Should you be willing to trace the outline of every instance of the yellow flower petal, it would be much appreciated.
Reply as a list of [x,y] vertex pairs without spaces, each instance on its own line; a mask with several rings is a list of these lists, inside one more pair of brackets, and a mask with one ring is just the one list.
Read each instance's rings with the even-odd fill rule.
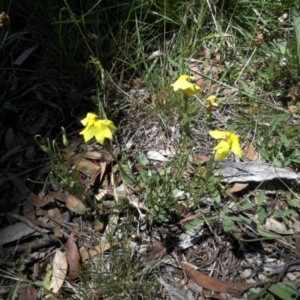
[[112,134],[116,129],[112,121],[108,120],[99,120],[95,122],[95,128],[97,129],[95,135],[96,140],[101,144],[103,144],[106,137],[107,138],[111,140],[112,140]]
[[96,114],[92,113],[87,113],[87,114],[86,118],[82,119],[81,122],[83,126],[92,125],[98,118],[98,116]]
[[222,139],[226,139],[226,140],[230,137],[231,133],[232,132],[223,131],[215,130],[211,130],[210,132],[209,130],[209,135],[210,133],[211,137],[217,140]]
[[92,139],[95,135],[96,131],[95,133],[95,127],[93,126],[89,126],[91,127],[87,127],[82,131],[78,133],[81,135],[83,135],[85,143],[86,142],[87,142]]
[[222,140],[212,149],[216,151],[216,152],[215,156],[218,161],[223,159],[227,157],[229,155],[230,147],[229,143],[227,141],[223,140]]
[[213,96],[210,96],[206,99],[208,103],[207,105],[211,106],[218,107],[218,103],[216,102],[217,98],[215,95],[211,95]]
[[181,89],[185,95],[186,94],[188,96],[192,96],[200,90],[200,87],[194,83],[189,82],[188,79],[193,80],[195,80],[195,77],[186,75],[182,75],[170,86],[172,86],[174,91]]
[[81,122],[85,127],[86,128],[79,133],[79,134],[83,135],[85,142],[91,140],[94,136],[98,142],[102,144],[104,143],[106,137],[107,138],[111,140],[113,137],[112,135],[116,128],[113,122],[109,120],[99,120],[98,116],[97,115],[92,113],[88,113],[86,117]]
[[242,157],[243,153],[243,152],[241,148],[238,135],[232,134],[231,135],[229,141],[229,142],[231,145],[231,151],[235,154],[240,157]]

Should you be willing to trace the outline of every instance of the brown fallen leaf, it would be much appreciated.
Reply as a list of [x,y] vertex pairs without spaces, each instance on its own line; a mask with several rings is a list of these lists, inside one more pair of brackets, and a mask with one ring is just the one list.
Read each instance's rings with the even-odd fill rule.
[[241,191],[246,188],[249,184],[250,183],[234,183],[233,186],[230,187],[226,190],[231,193],[235,193]]
[[38,299],[36,290],[35,289],[32,285],[26,284],[24,285],[19,286],[18,291],[18,300],[26,300],[30,299],[33,300]]
[[130,86],[134,87],[138,87],[140,84],[141,86],[142,80],[141,78],[135,78],[130,82]]
[[195,160],[198,161],[202,162],[209,161],[211,160],[211,156],[207,156],[195,153],[192,154],[192,155]]
[[[53,264],[53,274],[51,280],[49,289],[54,293],[58,292],[62,286],[65,280],[66,275],[68,266],[67,260],[65,254],[58,249],[56,249],[56,253],[54,257]],[[50,293],[47,297],[49,298],[51,296]]]
[[108,151],[102,150],[98,151],[88,151],[85,153],[84,153],[83,157],[91,159],[100,160],[98,159],[103,159],[108,162],[112,161],[113,159],[113,157]]
[[75,196],[71,194],[67,197],[66,203],[66,207],[70,210],[76,213],[81,215],[86,213],[87,211],[87,209],[81,200]]
[[254,161],[258,161],[259,159],[259,155],[252,143],[248,140],[246,142],[245,152],[244,150],[244,156],[248,158],[249,160]]
[[69,267],[69,271],[67,275],[69,279],[73,280],[78,278],[81,271],[80,256],[80,252],[79,254],[78,248],[74,240],[75,233],[71,233],[71,234],[68,239],[66,245],[66,256],[68,263]]
[[25,202],[23,205],[23,214],[26,219],[34,223],[36,221],[36,217],[35,210],[34,206],[28,202]]
[[82,261],[84,261],[90,258],[91,257],[101,254],[103,252],[107,251],[112,246],[117,243],[115,242],[106,242],[101,244],[98,246],[92,249],[87,250],[87,248],[83,246],[79,249],[79,250],[81,257]]
[[55,203],[53,199],[53,208],[47,210],[48,214],[51,219],[50,223],[53,227],[53,230],[55,237],[62,238],[63,236],[63,231],[59,229],[61,226],[63,222],[60,210],[56,207],[55,208]]
[[298,85],[294,85],[290,88],[289,92],[289,96],[290,95],[293,101],[299,101],[299,89]]
[[296,105],[289,105],[288,108],[289,112],[293,113],[294,114],[298,113],[299,109]]
[[65,202],[68,209],[79,214],[85,214],[87,210],[87,209],[84,204],[80,199],[73,195],[68,193],[69,192],[52,192],[50,191],[48,192],[50,196],[60,201]]
[[82,173],[92,178],[99,171],[101,167],[86,159],[81,156],[77,155],[78,154],[74,154],[70,156],[70,163],[73,165],[75,165],[76,169],[80,171]]
[[185,263],[181,262],[179,263],[182,269],[194,282],[206,289],[217,292],[224,293],[230,293],[243,292],[250,288],[258,285],[257,283],[235,282],[228,281],[224,281],[214,278],[203,273],[189,266]]

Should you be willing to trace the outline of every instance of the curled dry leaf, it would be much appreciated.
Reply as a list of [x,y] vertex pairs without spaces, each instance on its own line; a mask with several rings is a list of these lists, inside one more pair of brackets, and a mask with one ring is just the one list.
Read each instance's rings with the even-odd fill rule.
[[94,159],[96,160],[103,159],[108,162],[112,161],[113,160],[113,156],[107,151],[103,150],[99,151],[87,151],[84,155],[85,158]]
[[241,191],[246,188],[249,184],[250,183],[234,183],[233,186],[230,187],[226,190],[231,193],[235,193]]
[[112,246],[116,244],[116,242],[102,242],[100,245],[92,249],[87,250],[87,248],[83,246],[79,249],[82,261],[84,261],[90,258],[91,257],[101,254],[103,252],[107,251]]
[[68,278],[72,280],[77,279],[81,271],[80,254],[77,246],[74,240],[74,233],[71,233],[71,234],[68,239],[66,245],[66,256],[68,263],[69,267]]
[[192,153],[192,155],[195,161],[203,162],[208,161],[212,160],[211,159],[211,156],[207,156],[195,153]]
[[245,152],[244,150],[244,156],[248,158],[249,160],[254,161],[258,161],[259,159],[259,155],[256,150],[256,149],[253,145],[248,139],[246,142]]
[[51,217],[51,219],[50,224],[53,225],[53,229],[55,237],[63,238],[63,232],[59,229],[61,226],[61,225],[63,222],[60,210],[56,207],[55,206],[54,199],[53,202],[53,208],[49,209],[48,212],[49,217]]
[[69,159],[71,164],[76,166],[76,170],[77,169],[82,173],[88,176],[94,177],[95,174],[99,172],[100,166],[99,166],[88,160],[76,154],[72,154]]
[[60,201],[65,202],[68,209],[78,214],[85,214],[87,210],[84,204],[80,199],[73,195],[68,193],[69,192],[52,192],[50,191],[48,192],[50,196]]
[[21,53],[13,63],[15,65],[19,66],[23,64],[34,50],[38,48],[38,45],[34,45],[33,47],[28,48]]
[[88,211],[87,210],[85,206],[81,200],[75,196],[71,194],[67,197],[66,204],[67,208],[72,211],[77,213],[78,214],[84,214]]
[[258,285],[257,283],[235,282],[227,281],[223,281],[209,276],[191,267],[183,262],[180,262],[180,265],[183,271],[196,283],[206,289],[217,292],[224,293],[230,293],[243,292],[250,288]]
[[57,293],[59,291],[63,284],[65,280],[68,265],[67,260],[65,254],[58,249],[56,249],[56,253],[53,262],[53,272],[50,284],[50,288],[49,288],[53,293]]

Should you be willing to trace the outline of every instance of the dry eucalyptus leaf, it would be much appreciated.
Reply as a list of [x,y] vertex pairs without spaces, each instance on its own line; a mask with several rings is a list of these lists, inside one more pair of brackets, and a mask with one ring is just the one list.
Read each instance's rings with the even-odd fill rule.
[[0,231],[0,245],[2,245],[18,240],[34,233],[35,233],[35,229],[21,222],[17,223],[16,223],[5,228]]
[[246,146],[244,152],[244,156],[248,158],[249,160],[254,161],[258,161],[259,159],[259,155],[252,143],[248,140],[246,140]]
[[[50,284],[50,289],[53,293],[57,293],[61,288],[65,280],[66,275],[68,266],[66,255],[58,249],[56,249],[56,253],[53,262],[53,272]],[[47,299],[49,295],[48,294]]]
[[194,282],[206,289],[217,292],[226,293],[231,293],[242,292],[252,287],[257,286],[257,283],[236,282],[228,281],[223,281],[205,274],[193,268],[187,264],[183,262],[179,263],[182,269]]
[[19,66],[23,64],[26,59],[27,61],[27,59],[34,50],[37,49],[38,45],[36,45],[32,47],[27,49],[20,54],[22,55],[19,55],[17,59],[13,62],[13,64]]
[[26,300],[31,299],[29,300],[34,300],[38,299],[37,292],[35,288],[31,285],[29,284],[25,284],[20,286],[19,285],[18,292],[18,300]]
[[66,245],[66,256],[68,263],[69,267],[68,278],[72,280],[77,279],[81,271],[80,256],[80,254],[77,246],[74,240],[75,233],[71,233],[71,234],[68,239]]
[[102,242],[100,245],[92,249],[87,250],[87,248],[83,246],[79,249],[82,261],[84,261],[90,258],[91,257],[101,254],[103,252],[108,250],[112,246],[117,243],[113,242],[111,243],[109,242]]
[[66,205],[68,209],[78,214],[84,214],[88,211],[87,210],[85,206],[81,200],[75,196],[71,194],[67,197],[66,201]]
[[226,190],[231,193],[235,193],[241,191],[246,188],[249,184],[247,183],[234,183],[233,186],[230,187]]

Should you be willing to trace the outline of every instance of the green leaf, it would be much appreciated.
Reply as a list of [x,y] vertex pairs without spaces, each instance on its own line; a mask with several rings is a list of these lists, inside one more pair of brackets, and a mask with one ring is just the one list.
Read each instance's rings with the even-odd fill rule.
[[241,209],[244,211],[252,208],[256,206],[256,204],[255,203],[247,202],[249,203],[244,203],[246,204],[242,205]]
[[275,295],[280,298],[284,300],[292,300],[292,299],[289,293],[287,293],[287,291],[283,289],[278,284],[274,284],[273,286],[272,284],[268,290]]
[[290,222],[288,218],[284,217],[283,216],[283,220],[286,226],[288,226]]
[[281,283],[277,283],[277,285],[288,293],[292,296],[300,296],[300,293],[296,288],[292,282],[279,282]]
[[286,158],[284,161],[284,166],[289,166],[291,164],[292,160],[290,158]]
[[124,164],[119,164],[119,168],[122,179],[125,184],[132,184],[136,181],[135,180],[133,176],[129,167],[130,166],[128,166]]
[[288,217],[286,216],[290,216],[293,212],[294,214],[294,210],[290,209],[287,209],[289,210],[285,210],[283,213],[283,216]]
[[300,201],[297,199],[290,199],[292,200],[287,200],[287,201],[290,206],[294,206],[295,207],[300,208]]
[[26,267],[24,263],[22,264],[20,264],[16,269],[16,271],[20,272],[24,271]]
[[192,230],[198,226],[198,225],[203,224],[204,224],[213,220],[219,219],[218,218],[218,216],[210,216],[205,218],[203,217],[197,218],[188,222],[183,225],[183,228],[188,231]]
[[264,208],[263,207],[259,207],[257,210],[257,212],[258,218],[261,223],[264,223],[266,219],[266,213]]
[[223,224],[224,231],[227,232],[231,233],[233,232],[237,232],[239,231],[231,217],[225,216],[226,215],[222,216]]
[[265,198],[265,194],[263,190],[260,190],[257,197],[258,204],[260,204],[260,205],[264,202]]
[[278,46],[280,53],[281,51],[281,54],[285,56],[286,55],[287,45],[287,41],[283,41],[278,43],[277,44],[277,48]]
[[149,162],[146,156],[142,154],[140,155],[139,155],[137,159],[139,163],[140,164],[144,166],[148,165],[149,163]]
[[271,128],[271,133],[276,130],[279,124],[280,124],[286,119],[287,115],[288,114],[277,114],[274,116],[274,120]]
[[217,190],[215,190],[212,194],[213,197],[217,204],[220,204],[221,202],[221,195],[219,191]]
[[280,138],[285,147],[289,147],[290,145],[293,141],[293,140],[288,138],[286,135],[282,134],[280,134]]
[[18,283],[17,281],[13,287],[12,287],[10,291],[7,299],[10,300],[14,300],[18,298],[18,290],[20,283],[20,281],[18,281]]
[[273,162],[275,166],[282,167],[283,166],[283,162],[276,157],[273,157]]
[[263,237],[275,239],[280,238],[280,236],[269,231],[264,228],[263,226],[256,223],[252,220],[242,216],[237,217],[233,217],[232,215],[231,219],[242,222],[249,226],[255,231],[259,233]]
[[15,106],[9,102],[5,102],[7,103],[4,103],[3,108],[9,110],[13,111],[17,113],[17,110]]

